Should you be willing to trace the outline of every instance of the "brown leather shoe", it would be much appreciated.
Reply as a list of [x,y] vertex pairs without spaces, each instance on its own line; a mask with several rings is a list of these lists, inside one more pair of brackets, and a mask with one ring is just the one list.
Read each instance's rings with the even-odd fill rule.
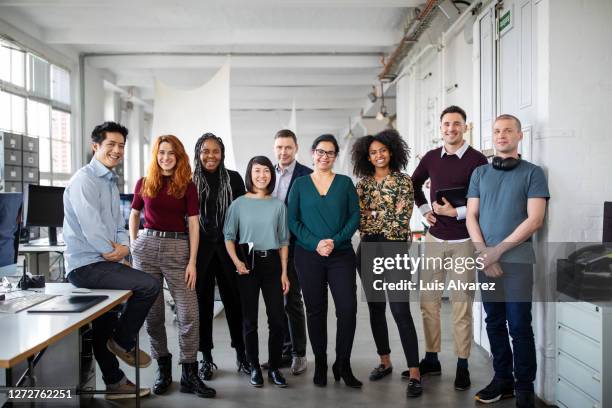
[[[137,366],[136,365],[136,359],[135,348],[131,351],[126,351],[111,338],[107,342],[107,346],[108,350],[114,354],[127,364],[133,367]],[[151,365],[152,360],[150,356],[145,352],[141,350],[138,350],[139,354],[139,368],[145,368]]]

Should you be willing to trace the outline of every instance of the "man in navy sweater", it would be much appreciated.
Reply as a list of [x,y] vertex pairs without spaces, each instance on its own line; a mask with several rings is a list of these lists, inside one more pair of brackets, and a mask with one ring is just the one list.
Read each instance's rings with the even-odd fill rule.
[[[288,263],[288,276],[290,283],[289,293],[285,297],[285,310],[286,314],[285,337],[283,352],[283,360],[288,361],[291,357],[291,372],[295,375],[303,373],[306,369],[306,332],[304,308],[300,286],[294,266],[294,259],[295,237],[291,234]],[[274,144],[274,152],[278,162],[275,167],[276,173],[276,184],[272,195],[281,200],[287,205],[288,194],[295,180],[300,177],[312,173],[311,169],[297,162],[296,157],[298,147],[296,135],[290,130],[284,129],[276,132]]]
[[[421,271],[421,280],[426,287],[437,281],[444,284],[448,272],[450,280],[464,282],[475,282],[475,268],[444,268],[446,260],[450,258],[456,266],[459,259],[474,258],[474,248],[466,228],[466,205],[455,208],[443,197],[443,204],[436,203],[436,191],[454,188],[465,188],[466,194],[472,172],[478,167],[487,163],[485,156],[473,148],[464,140],[463,135],[467,130],[465,111],[458,106],[450,106],[443,111],[440,117],[440,128],[444,145],[426,153],[412,175],[416,204],[430,226],[426,236],[425,257],[442,262],[432,262]],[[472,324],[472,312],[473,290],[453,290],[450,294],[452,305],[453,327],[455,350],[458,360],[454,385],[457,390],[466,390],[471,385],[467,360],[470,353],[473,333]],[[421,307],[426,344],[426,355],[419,365],[421,375],[441,375],[441,367],[438,357],[441,347],[440,313],[442,290],[421,290]],[[430,206],[421,187],[430,178]]]

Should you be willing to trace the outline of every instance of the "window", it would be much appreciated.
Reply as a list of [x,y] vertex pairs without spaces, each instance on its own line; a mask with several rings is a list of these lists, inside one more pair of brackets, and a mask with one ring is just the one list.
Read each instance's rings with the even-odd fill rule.
[[50,86],[50,67],[48,62],[41,58],[32,54],[28,54],[28,79],[27,88],[31,95],[47,99],[49,98],[51,93]]
[[25,86],[25,52],[10,44],[0,41],[0,80],[22,88]]
[[25,98],[6,92],[0,91],[0,130],[23,134],[25,131],[25,124],[26,120],[25,111]]
[[49,138],[50,134],[50,106],[47,104],[39,102],[29,99],[27,102],[27,114],[28,122],[27,135],[29,136],[41,138]]
[[[71,171],[70,119],[70,114],[68,113],[53,109],[52,114],[51,150],[53,152],[52,159],[52,170],[54,174],[61,173],[63,174],[65,178],[69,178]],[[55,182],[54,180],[54,185],[59,185]]]
[[40,176],[40,183],[46,185],[64,185],[69,180],[72,170],[72,152],[70,99],[70,72],[65,69],[51,63],[42,57],[15,44],[0,39],[0,103],[0,130],[21,134],[38,139],[39,151],[38,155]]
[[51,99],[58,102],[62,103],[66,105],[70,105],[70,76],[69,72],[55,65],[51,65]]

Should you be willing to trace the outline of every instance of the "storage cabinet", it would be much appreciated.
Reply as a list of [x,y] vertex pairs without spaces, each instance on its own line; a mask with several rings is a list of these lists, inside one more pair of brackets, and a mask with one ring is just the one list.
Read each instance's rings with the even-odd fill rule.
[[612,407],[612,303],[602,303],[596,304],[584,302],[574,302],[569,298],[563,295],[556,307],[557,323],[557,371],[556,404],[560,407],[575,408],[583,408],[587,407],[598,408]]
[[39,139],[6,132],[0,132],[0,192],[23,192],[25,184],[38,184],[40,179],[39,172]]

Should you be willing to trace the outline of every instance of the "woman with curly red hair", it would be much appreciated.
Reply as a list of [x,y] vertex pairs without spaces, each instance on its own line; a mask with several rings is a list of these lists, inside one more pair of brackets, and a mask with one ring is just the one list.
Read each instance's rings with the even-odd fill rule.
[[[161,282],[165,279],[175,302],[179,331],[180,362],[183,368],[179,391],[197,394],[201,397],[215,397],[215,390],[206,386],[198,377],[197,355],[199,340],[199,318],[197,297],[195,292],[196,274],[196,259],[199,242],[199,204],[196,187],[192,181],[189,159],[181,142],[176,136],[167,135],[158,137],[153,146],[152,157],[147,176],[137,181],[129,224],[129,229],[134,267],[150,274]],[[158,361],[158,371],[153,390],[156,394],[165,394],[171,383],[172,357],[168,350],[165,322],[164,297],[161,291],[146,319],[146,328],[150,337],[152,357]],[[140,212],[145,209],[145,232],[138,235]]]

